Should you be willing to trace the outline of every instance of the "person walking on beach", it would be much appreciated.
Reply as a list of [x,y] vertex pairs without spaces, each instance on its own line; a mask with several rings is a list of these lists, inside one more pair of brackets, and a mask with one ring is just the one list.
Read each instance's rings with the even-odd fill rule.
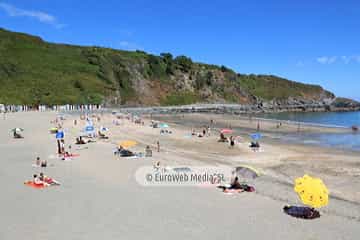
[[257,125],[257,130],[259,133],[260,129],[260,122],[258,122]]
[[160,143],[161,142],[157,141],[157,152],[160,152]]
[[230,148],[234,148],[235,144],[235,140],[233,136],[231,136],[230,139]]

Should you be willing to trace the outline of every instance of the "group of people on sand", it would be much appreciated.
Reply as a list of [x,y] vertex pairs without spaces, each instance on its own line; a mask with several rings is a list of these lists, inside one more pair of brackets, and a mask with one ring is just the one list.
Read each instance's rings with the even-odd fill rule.
[[125,147],[121,146],[122,145],[118,146],[114,152],[114,155],[117,155],[121,157],[126,157],[139,156],[152,157],[152,150],[149,145],[146,146],[145,151],[145,155],[141,154],[143,153],[138,154],[133,152],[129,150],[124,148]]
[[210,126],[207,126],[203,128],[201,132],[196,132],[194,128],[193,130],[192,128],[191,133],[192,136],[196,136],[201,138],[202,137],[209,137],[211,134],[211,130]]
[[[51,178],[46,176],[43,172],[38,173],[40,174],[33,174],[33,176],[32,183],[37,186],[42,186],[59,185],[59,183],[55,181],[55,180]],[[40,159],[40,157],[37,157],[35,161],[35,164],[32,165],[36,167],[46,168],[48,165],[47,161],[43,159]]]
[[225,137],[226,136],[222,133],[220,133],[220,136],[218,142],[228,142],[230,144],[230,148],[233,148],[235,145],[235,140],[236,140],[234,136],[230,136],[229,138]]
[[45,186],[57,185],[61,185],[58,182],[51,178],[45,175],[43,175],[45,174],[41,172],[38,174],[34,174],[33,176],[33,180],[32,180],[35,185],[43,186],[47,187]]

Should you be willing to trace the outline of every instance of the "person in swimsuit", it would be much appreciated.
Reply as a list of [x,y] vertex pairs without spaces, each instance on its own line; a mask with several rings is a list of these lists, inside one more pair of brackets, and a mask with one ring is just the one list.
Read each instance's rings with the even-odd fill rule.
[[239,184],[239,180],[238,177],[235,177],[235,178],[231,184],[229,189],[241,189],[242,188],[240,182]]

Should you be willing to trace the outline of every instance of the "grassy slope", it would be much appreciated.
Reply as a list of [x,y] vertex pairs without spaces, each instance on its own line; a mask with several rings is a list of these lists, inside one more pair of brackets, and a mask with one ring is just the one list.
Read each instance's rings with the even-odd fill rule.
[[[93,47],[85,47],[46,43],[39,38],[24,34],[11,32],[0,29],[0,103],[27,104],[100,103],[107,99],[118,97],[122,100],[118,103],[136,102],[143,96],[134,86],[134,82],[139,81],[143,83],[159,86],[159,90],[155,89],[152,93],[153,102],[144,102],[150,104],[156,103],[170,105],[209,101],[216,99],[223,99],[228,102],[246,102],[253,95],[261,99],[269,100],[274,99],[284,99],[290,97],[318,98],[324,92],[321,87],[297,83],[273,76],[255,75],[240,75],[224,67],[194,63],[189,59],[185,57],[172,58],[172,56],[155,56],[140,52],[132,52]],[[183,81],[184,75],[191,80],[185,87],[173,88],[179,81]],[[206,88],[212,93],[205,96],[198,93]],[[329,92],[325,94],[332,96]]]

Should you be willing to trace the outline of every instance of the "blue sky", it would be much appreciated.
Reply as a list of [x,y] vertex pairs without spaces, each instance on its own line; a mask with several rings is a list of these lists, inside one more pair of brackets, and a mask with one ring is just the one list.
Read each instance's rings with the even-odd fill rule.
[[225,65],[241,73],[274,74],[293,80],[309,83],[319,84],[340,96],[349,97],[360,100],[360,1],[335,1],[329,0],[325,1],[251,0],[246,1],[230,0],[193,0],[189,1],[169,0],[146,1],[142,0],[101,1],[95,0],[80,1],[68,0],[57,1],[51,0],[36,0],[10,1],[0,0],[0,27],[16,31],[38,35],[48,41],[84,45],[95,45],[130,50],[139,49],[153,53],[170,52],[176,55],[184,54],[196,61]]

